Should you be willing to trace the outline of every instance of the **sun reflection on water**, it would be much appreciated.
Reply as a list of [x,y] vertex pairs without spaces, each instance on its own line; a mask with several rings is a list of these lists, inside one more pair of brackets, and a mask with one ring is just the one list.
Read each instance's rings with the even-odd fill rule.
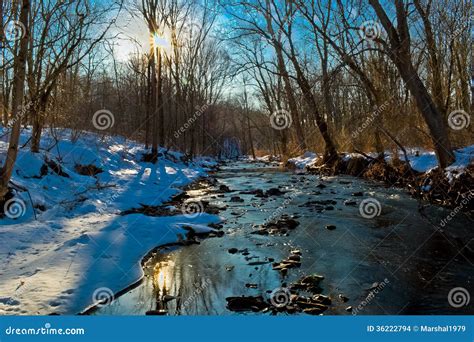
[[165,260],[155,264],[153,271],[153,283],[155,290],[159,292],[160,294],[164,294],[168,293],[171,287],[172,277],[172,271],[175,263],[171,260]]

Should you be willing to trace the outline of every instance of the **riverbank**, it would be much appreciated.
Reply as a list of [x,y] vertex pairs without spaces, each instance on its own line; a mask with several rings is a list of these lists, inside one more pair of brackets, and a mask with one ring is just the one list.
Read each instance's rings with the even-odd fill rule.
[[[138,143],[118,137],[106,137],[91,133],[82,132],[76,136],[69,130],[57,130],[54,137],[44,131],[41,153],[30,153],[27,147],[20,149],[18,160],[14,170],[12,196],[0,221],[0,253],[3,262],[0,268],[0,315],[77,314],[94,303],[112,299],[113,295],[139,280],[144,275],[139,261],[151,250],[158,245],[178,242],[186,238],[191,226],[195,233],[209,233],[215,231],[206,224],[220,222],[219,216],[205,213],[195,218],[193,206],[170,206],[166,209],[174,215],[158,217],[139,212],[123,215],[127,210],[158,206],[183,192],[182,188],[206,175],[217,163],[209,158],[187,162],[181,153],[161,149],[158,164],[141,162],[141,156],[147,152]],[[25,145],[31,133],[28,129],[21,135],[21,146]],[[7,147],[6,143],[0,143],[0,154],[4,155]]]
[[408,162],[395,158],[389,153],[382,159],[372,154],[348,153],[340,155],[340,160],[329,167],[321,163],[321,158],[316,153],[308,152],[301,156],[289,159],[286,163],[286,167],[313,174],[334,175],[340,174],[349,175],[383,183],[387,186],[404,187],[414,197],[435,204],[463,211],[474,211],[473,193],[474,185],[474,145],[455,151],[456,161],[450,166],[443,170],[439,169],[436,158],[433,152],[414,150],[410,150],[407,155]]

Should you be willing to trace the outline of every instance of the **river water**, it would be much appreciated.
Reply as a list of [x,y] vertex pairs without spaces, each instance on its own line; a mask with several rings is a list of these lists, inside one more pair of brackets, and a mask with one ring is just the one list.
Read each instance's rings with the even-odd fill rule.
[[[203,199],[228,208],[218,213],[226,220],[223,229],[225,236],[205,239],[199,244],[177,248],[164,248],[145,264],[145,280],[109,305],[95,310],[94,315],[142,315],[151,310],[165,310],[170,315],[221,315],[236,314],[226,308],[226,296],[262,296],[267,299],[274,290],[288,285],[305,275],[316,274],[324,276],[321,286],[323,294],[333,299],[325,314],[474,314],[473,303],[457,308],[451,305],[448,296],[451,289],[461,287],[474,294],[473,280],[474,244],[471,220],[463,214],[457,214],[440,230],[440,222],[449,216],[452,211],[434,206],[427,206],[421,215],[418,202],[401,189],[389,188],[357,178],[343,176],[327,177],[300,174],[259,163],[233,163],[225,166],[215,175],[219,182],[228,186],[234,192],[221,194],[207,191],[190,191],[195,200]],[[284,235],[255,235],[256,226],[282,215],[293,217],[301,224]],[[272,268],[272,262],[287,258],[291,250],[301,250],[301,267],[289,269],[285,276]],[[380,203],[380,214],[372,218],[362,216],[359,209],[360,202],[375,199]],[[277,187],[285,194],[262,198],[239,192],[259,189],[266,190]],[[232,196],[239,196],[244,202],[231,202]],[[237,248],[239,253],[228,253],[232,248]],[[326,229],[327,224],[335,226],[333,230]],[[345,309],[350,306],[354,309],[350,312]]]

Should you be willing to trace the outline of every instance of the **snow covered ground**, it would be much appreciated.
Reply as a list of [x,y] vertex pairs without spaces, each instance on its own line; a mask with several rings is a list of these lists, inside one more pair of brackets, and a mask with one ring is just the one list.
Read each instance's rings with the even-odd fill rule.
[[[180,192],[179,188],[206,174],[207,168],[215,162],[207,158],[202,158],[188,165],[180,161],[180,153],[168,152],[168,159],[160,159],[156,165],[139,161],[141,154],[145,151],[140,144],[118,137],[104,137],[91,133],[84,133],[75,138],[68,129],[53,133],[60,141],[56,144],[51,132],[45,134],[41,145],[44,150],[37,154],[29,152],[28,147],[21,149],[13,175],[13,182],[21,188],[27,188],[30,192],[18,191],[8,209],[8,217],[0,218],[0,314],[75,314],[108,295],[119,291],[142,278],[141,258],[155,246],[179,240],[187,232],[181,227],[191,223],[197,232],[212,231],[205,224],[221,221],[219,217],[203,213],[197,217],[190,215],[180,215],[169,217],[151,217],[140,214],[120,216],[120,212],[143,204],[158,205]],[[49,169],[46,176],[44,170],[44,158],[60,161],[66,176],[60,176]],[[75,166],[92,164],[104,170],[95,177],[79,175]],[[20,146],[26,143],[32,131],[26,130],[22,133]],[[4,160],[7,147],[6,142],[0,142],[0,158]]]
[[[434,152],[420,149],[410,149],[408,152],[408,158],[413,169],[419,172],[428,172],[439,166]],[[472,145],[455,151],[456,161],[445,170],[449,174],[454,171],[461,173],[464,168],[474,161],[474,145]],[[295,168],[300,169],[304,169],[315,164],[319,157],[316,153],[311,152],[307,152],[301,156],[289,159],[288,162],[294,165]],[[343,156],[347,159],[354,157],[361,157],[361,154],[351,153],[348,153]],[[387,151],[386,156],[387,161],[391,159],[391,153]],[[400,151],[400,158],[402,158],[402,154]]]

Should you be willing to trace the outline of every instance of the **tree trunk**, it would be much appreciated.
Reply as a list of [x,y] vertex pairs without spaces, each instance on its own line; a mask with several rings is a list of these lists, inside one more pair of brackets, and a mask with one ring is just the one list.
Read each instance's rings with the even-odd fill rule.
[[164,119],[164,112],[163,89],[162,65],[162,55],[161,50],[157,47],[157,61],[158,66],[157,75],[157,94],[158,116],[158,120],[159,134],[158,138],[159,144],[163,147],[165,143],[164,138],[165,140]]
[[151,88],[150,92],[151,92],[150,106],[152,117],[152,128],[151,132],[152,138],[152,149],[151,153],[152,161],[155,162],[158,156],[158,121],[157,114],[158,110],[157,105],[157,80],[155,60],[155,51],[152,52],[150,66],[151,70]]
[[410,91],[415,99],[417,106],[421,112],[428,127],[437,157],[441,168],[445,168],[454,162],[455,160],[444,119],[440,112],[437,108],[426,88],[413,66],[409,62],[409,65],[400,65],[399,70]]
[[146,71],[146,92],[145,97],[146,95],[145,101],[146,121],[145,119],[146,124],[145,131],[145,149],[148,150],[149,146],[149,142],[150,122],[150,118],[151,96],[151,65],[150,61],[148,61]]
[[292,61],[295,67],[297,74],[297,80],[300,87],[303,93],[304,98],[308,108],[312,109],[317,126],[322,136],[325,143],[324,155],[323,159],[325,163],[331,163],[335,162],[338,158],[338,154],[329,132],[327,124],[321,115],[318,109],[317,104],[312,93],[310,84],[306,78],[303,74],[298,62],[293,54]]
[[323,159],[324,163],[332,164],[337,161],[338,157],[337,151],[334,143],[330,135],[327,124],[320,112],[311,89],[311,86],[302,69],[297,59],[295,49],[289,33],[288,35],[290,50],[289,57],[295,69],[296,73],[297,82],[302,91],[304,99],[309,109],[312,109],[316,124],[322,136],[325,143],[324,150],[324,155]]
[[[307,146],[305,140],[305,135],[301,125],[298,108],[296,102],[290,80],[288,72],[286,68],[285,63],[283,56],[282,47],[280,41],[277,40],[272,24],[272,20],[270,15],[267,15],[267,27],[271,36],[273,37],[273,45],[276,53],[278,68],[282,78],[284,82],[284,86],[286,97],[290,111],[290,114],[292,118],[292,122],[295,127],[299,146],[303,151],[307,149]],[[267,2],[267,7],[270,8],[268,1]]]
[[250,147],[253,159],[255,160],[256,158],[255,150],[253,141],[253,137],[252,137],[250,121],[249,115],[247,115],[247,126],[249,138]]
[[417,106],[421,113],[429,129],[431,137],[440,167],[444,168],[452,164],[455,160],[445,123],[445,119],[436,105],[420,77],[412,62],[412,58],[410,50],[410,33],[408,27],[406,8],[403,1],[399,0],[395,1],[397,20],[398,27],[396,29],[378,0],[369,0],[370,5],[373,7],[384,28],[387,32],[389,41],[388,50],[390,57],[396,66],[412,95],[415,99]]
[[33,127],[32,131],[31,150],[32,153],[39,153],[40,145],[41,138],[44,121],[44,115],[46,114],[47,106],[50,94],[49,88],[40,98],[36,113],[33,114]]
[[10,181],[14,166],[17,158],[21,124],[24,108],[22,108],[24,93],[24,88],[26,69],[26,60],[28,49],[29,25],[30,0],[22,0],[22,4],[20,12],[20,21],[22,24],[25,31],[20,41],[18,54],[14,57],[14,84],[12,92],[13,122],[5,164],[1,170],[0,181],[0,199],[4,200],[5,196],[8,192],[8,185]]

